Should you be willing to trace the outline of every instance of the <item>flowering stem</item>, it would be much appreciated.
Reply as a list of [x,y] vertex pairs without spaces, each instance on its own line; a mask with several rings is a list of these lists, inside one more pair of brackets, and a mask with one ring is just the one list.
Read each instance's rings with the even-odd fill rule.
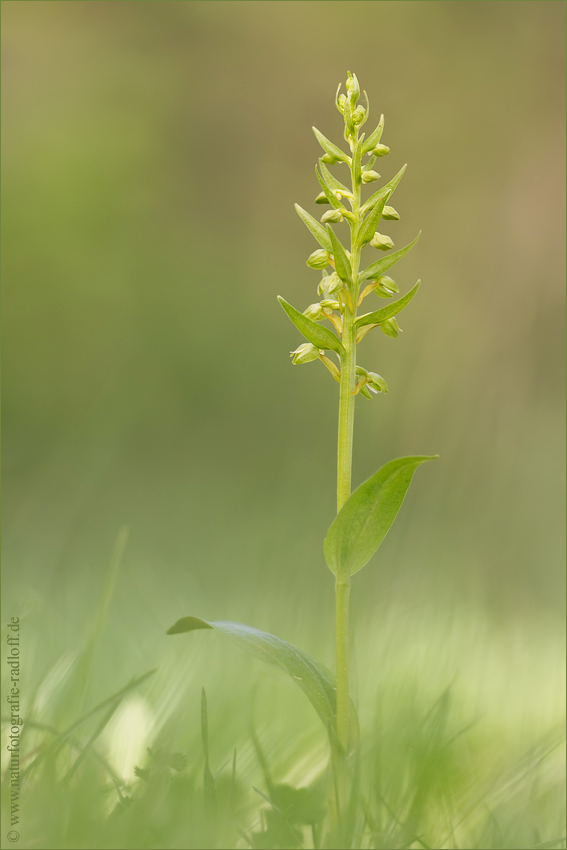
[[[337,511],[338,513],[351,494],[351,482],[356,380],[356,306],[358,299],[358,275],[361,249],[357,242],[357,234],[359,223],[361,190],[359,180],[351,164],[354,220],[351,224],[351,261],[352,283],[349,288],[352,306],[352,312],[348,304],[344,304],[342,342],[346,352],[342,357],[339,408],[337,487]],[[348,746],[349,734],[349,620],[350,575],[337,575],[335,591],[336,595],[336,622],[337,726],[338,740],[346,753]],[[356,159],[358,138],[354,137],[352,149],[352,164]]]

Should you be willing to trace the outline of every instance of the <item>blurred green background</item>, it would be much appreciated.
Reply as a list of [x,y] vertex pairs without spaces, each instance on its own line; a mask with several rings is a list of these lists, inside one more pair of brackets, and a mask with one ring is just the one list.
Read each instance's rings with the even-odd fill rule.
[[[420,277],[421,293],[399,320],[404,332],[397,341],[372,332],[361,345],[360,362],[387,378],[389,395],[356,404],[355,484],[398,455],[440,453],[440,460],[419,471],[400,516],[377,556],[354,582],[353,605],[362,722],[377,684],[420,689],[434,697],[451,683],[461,696],[463,719],[482,714],[485,732],[526,742],[560,721],[563,713],[564,321],[564,4],[554,2],[64,2],[3,2],[3,41],[4,617],[24,617],[29,681],[40,682],[80,646],[104,588],[106,568],[121,527],[129,534],[90,685],[93,698],[116,690],[134,675],[161,666],[147,699],[156,729],[182,705],[185,719],[197,717],[199,688],[205,684],[213,706],[233,699],[232,732],[244,735],[250,688],[260,679],[272,721],[296,735],[299,715],[315,729],[318,719],[285,682],[208,634],[166,639],[164,630],[182,614],[243,621],[279,634],[332,665],[333,581],[324,563],[321,544],[334,510],[338,387],[318,363],[292,369],[288,353],[302,341],[275,301],[279,293],[302,310],[315,299],[318,275],[304,266],[314,242],[292,209],[295,201],[316,214],[314,164],[320,153],[311,124],[340,144],[342,121],[334,106],[334,92],[351,68],[371,97],[370,130],[384,112],[390,156],[378,162],[384,181],[410,163],[394,200],[402,219],[383,228],[401,248],[422,228],[421,242],[393,273],[403,293]],[[291,698],[292,715],[278,719],[279,692]]]

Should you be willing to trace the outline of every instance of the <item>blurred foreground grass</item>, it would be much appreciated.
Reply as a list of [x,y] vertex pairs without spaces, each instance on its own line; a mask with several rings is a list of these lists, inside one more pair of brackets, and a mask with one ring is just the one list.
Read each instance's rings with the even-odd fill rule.
[[[326,801],[327,741],[316,714],[302,694],[282,674],[254,661],[211,631],[166,638],[165,631],[180,613],[211,611],[218,603],[196,591],[177,601],[174,594],[156,610],[150,605],[155,589],[149,577],[137,576],[146,599],[130,617],[124,603],[132,598],[131,578],[121,564],[127,535],[122,531],[108,569],[101,571],[97,600],[85,601],[72,584],[70,591],[77,601],[72,628],[77,638],[69,643],[54,600],[49,604],[37,594],[22,607],[21,644],[26,671],[23,705],[21,827],[20,846],[50,848],[321,847]],[[354,632],[357,661],[355,691],[361,719],[361,778],[354,847],[505,848],[564,847],[563,657],[556,630],[539,621],[500,629],[464,604],[452,607],[450,619],[438,615],[447,608],[430,601],[421,605],[376,605],[377,616],[358,619]],[[316,619],[285,625],[285,615],[273,630],[328,662],[331,618],[319,610]],[[201,687],[207,691],[211,767],[216,789],[213,801],[205,789],[200,712]],[[262,623],[262,605],[251,596],[240,606],[246,622]],[[9,785],[3,782],[4,823],[8,823]],[[5,771],[8,727],[3,725],[2,755]],[[293,610],[294,598],[280,599],[281,611]]]

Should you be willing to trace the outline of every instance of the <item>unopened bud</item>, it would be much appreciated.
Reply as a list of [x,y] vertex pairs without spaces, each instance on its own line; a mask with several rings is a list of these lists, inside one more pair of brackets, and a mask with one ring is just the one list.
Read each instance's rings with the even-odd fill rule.
[[400,218],[398,213],[393,207],[389,206],[385,206],[382,213],[382,218],[389,220],[399,220]]
[[342,113],[344,112],[345,105],[347,100],[345,94],[340,94],[338,97],[337,102],[337,106],[338,110]]
[[324,213],[320,220],[323,223],[331,222],[335,223],[343,221],[343,216],[339,210],[333,209],[335,210],[330,210]]
[[322,307],[326,309],[335,310],[340,309],[340,304],[338,301],[330,299],[325,299],[320,302]]
[[305,263],[311,268],[318,269],[324,269],[329,265],[331,256],[329,252],[323,249],[318,249],[311,254]]
[[346,83],[346,89],[349,96],[352,104],[356,103],[360,95],[360,89],[358,81],[356,75],[348,71],[348,77]]
[[353,116],[353,120],[356,126],[357,125],[361,124],[364,120],[366,116],[366,111],[363,106],[359,105],[354,111]]
[[390,249],[394,247],[394,243],[389,236],[376,232],[370,243],[371,246],[377,249],[385,251]]
[[381,175],[376,172],[377,171],[369,170],[365,171],[363,170],[361,175],[363,184],[365,184],[373,182],[379,179]]
[[328,204],[330,203],[327,198],[324,192],[322,192],[316,197],[315,202],[317,204]]
[[325,317],[320,303],[318,302],[308,306],[303,312],[305,316],[313,321],[317,321]]
[[295,365],[301,365],[310,362],[319,358],[320,354],[320,350],[310,343],[304,343],[298,347],[295,351],[290,352],[290,354],[293,358],[292,363]]
[[331,295],[343,288],[343,284],[335,271],[334,273],[323,278],[320,282],[318,288],[318,294],[320,295],[324,294]]
[[393,317],[383,322],[380,326],[383,333],[388,336],[393,338],[397,338],[401,330],[395,318]]
[[322,158],[321,158],[324,163],[331,164],[336,164],[339,160],[335,157],[327,153],[325,153]]
[[387,155],[390,151],[390,149],[387,145],[379,144],[372,150],[372,154],[377,157]]

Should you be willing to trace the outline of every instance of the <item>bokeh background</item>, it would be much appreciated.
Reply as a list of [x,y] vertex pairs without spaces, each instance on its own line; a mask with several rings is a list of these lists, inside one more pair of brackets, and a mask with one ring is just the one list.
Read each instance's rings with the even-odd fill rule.
[[318,274],[304,265],[315,243],[292,209],[295,201],[314,213],[316,143],[311,124],[340,143],[342,121],[334,106],[335,89],[350,68],[370,95],[371,127],[384,112],[390,155],[378,163],[385,180],[410,163],[394,200],[402,219],[383,228],[401,248],[422,228],[421,241],[392,274],[403,293],[421,277],[420,295],[399,319],[404,332],[397,341],[372,332],[361,346],[361,363],[385,376],[391,392],[356,407],[355,484],[396,455],[440,453],[440,460],[420,469],[399,518],[378,554],[353,584],[354,638],[358,654],[357,690],[363,724],[374,712],[375,696],[411,690],[429,700],[451,685],[462,720],[478,721],[484,758],[503,761],[557,727],[563,717],[564,401],[564,4],[550,2],[54,2],[3,2],[3,95],[4,615],[23,618],[29,684],[45,683],[44,712],[52,723],[61,709],[55,698],[100,608],[112,553],[123,527],[128,535],[92,663],[90,699],[101,698],[152,666],[160,668],[137,705],[152,735],[182,715],[186,737],[197,723],[200,686],[206,686],[220,740],[245,736],[251,688],[259,686],[258,723],[270,726],[265,738],[284,761],[300,743],[299,726],[316,736],[317,718],[292,686],[210,634],[168,639],[164,630],[182,614],[241,621],[275,632],[332,665],[333,583],[322,556],[322,540],[334,513],[337,386],[319,363],[292,369],[288,352],[302,341],[277,304],[278,293],[302,310],[315,299]]

